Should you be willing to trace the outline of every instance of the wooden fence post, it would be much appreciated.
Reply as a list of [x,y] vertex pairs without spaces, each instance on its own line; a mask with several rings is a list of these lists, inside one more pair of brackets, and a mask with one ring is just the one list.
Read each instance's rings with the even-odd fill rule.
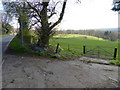
[[114,48],[114,59],[116,59],[117,53],[117,48]]
[[54,53],[58,53],[59,43],[58,43],[56,48],[56,52]]
[[22,46],[24,46],[23,35],[23,22],[21,20],[20,24],[21,22],[20,32],[21,30],[21,42]]
[[86,50],[85,52],[86,46],[83,46],[83,54],[86,54]]
[[98,54],[97,52],[98,55],[98,59],[100,56],[100,50],[99,46],[97,46],[98,48]]
[[68,51],[70,51],[70,45],[68,43]]

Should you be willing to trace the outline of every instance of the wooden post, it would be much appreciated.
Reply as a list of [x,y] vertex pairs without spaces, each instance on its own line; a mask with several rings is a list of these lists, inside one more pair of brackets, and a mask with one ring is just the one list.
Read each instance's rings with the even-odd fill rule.
[[100,53],[99,46],[97,46],[98,48],[98,59],[100,57]]
[[83,54],[86,54],[85,50],[85,46],[83,46]]
[[20,35],[21,39],[21,43],[23,47],[24,46],[23,35],[23,24],[21,20],[20,24],[21,22],[20,32],[21,30],[20,34],[21,36]]
[[114,48],[114,59],[116,59],[117,53],[117,48]]
[[54,53],[58,53],[59,43],[58,43],[56,48],[56,52]]
[[70,47],[68,43],[68,51],[70,51]]

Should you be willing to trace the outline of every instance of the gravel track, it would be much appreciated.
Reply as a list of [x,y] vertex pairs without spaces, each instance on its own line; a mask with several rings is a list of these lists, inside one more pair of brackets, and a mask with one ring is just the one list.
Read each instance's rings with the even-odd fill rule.
[[3,59],[5,61],[2,67],[2,77],[3,75],[2,82],[2,87],[5,88],[114,88],[118,87],[118,67],[116,66],[105,65],[92,63],[86,63],[79,60],[62,60],[53,59],[40,57],[30,57],[10,55],[6,54]]

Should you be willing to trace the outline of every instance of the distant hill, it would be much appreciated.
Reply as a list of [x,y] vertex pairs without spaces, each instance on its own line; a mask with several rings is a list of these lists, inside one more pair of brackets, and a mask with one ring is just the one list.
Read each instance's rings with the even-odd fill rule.
[[106,31],[119,32],[120,32],[120,28],[99,28],[101,29],[96,29],[94,30]]

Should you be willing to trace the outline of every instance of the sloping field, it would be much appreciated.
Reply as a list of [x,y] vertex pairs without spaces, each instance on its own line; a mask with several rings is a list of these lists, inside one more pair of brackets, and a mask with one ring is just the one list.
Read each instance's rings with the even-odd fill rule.
[[58,42],[60,44],[60,48],[62,53],[72,54],[77,55],[79,55],[83,53],[83,46],[87,46],[86,47],[87,50],[98,49],[97,47],[99,46],[101,51],[103,48],[103,53],[106,53],[104,52],[111,54],[110,57],[114,52],[114,48],[117,47],[118,47],[118,42],[114,42],[110,41],[100,38],[92,36],[83,35],[71,34],[61,34],[57,35],[53,36],[54,37],[50,40],[50,44],[55,48]]

